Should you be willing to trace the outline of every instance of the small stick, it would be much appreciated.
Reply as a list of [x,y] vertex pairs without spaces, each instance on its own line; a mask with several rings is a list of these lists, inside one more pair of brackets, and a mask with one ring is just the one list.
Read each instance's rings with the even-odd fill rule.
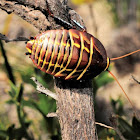
[[139,84],[140,84],[140,80],[139,82],[133,75],[131,75],[134,81],[138,83]]
[[44,87],[35,77],[30,78],[36,83],[37,87],[36,88],[38,91],[43,93],[47,96],[49,96],[56,100],[58,100],[58,99],[57,95],[53,92]]
[[52,113],[48,113],[47,116],[48,117],[57,117],[57,113],[55,112],[50,112]]
[[29,39],[25,37],[18,37],[14,39],[10,39],[6,36],[4,34],[0,33],[0,40],[4,40],[7,44],[8,42],[21,41],[29,41]]
[[110,126],[97,122],[94,123],[97,125],[99,125],[109,129],[113,129],[114,131],[114,128]]

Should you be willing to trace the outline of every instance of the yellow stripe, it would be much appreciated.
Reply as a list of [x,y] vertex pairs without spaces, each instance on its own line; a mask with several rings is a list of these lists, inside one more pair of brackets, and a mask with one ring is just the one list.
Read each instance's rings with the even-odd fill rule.
[[60,49],[58,54],[56,63],[54,67],[54,69],[52,73],[53,75],[55,71],[58,66],[58,63],[61,56],[61,51],[63,43],[64,35],[65,35],[65,31],[63,29],[63,33],[60,45]]
[[[49,62],[45,62],[45,64],[49,64]],[[53,67],[55,64],[52,64]]]
[[[51,55],[51,59],[49,63],[48,69],[46,71],[47,73],[52,65],[53,67],[52,62],[55,52],[55,49],[58,37],[58,33],[57,31],[54,43],[54,46],[51,47],[53,47],[53,51]],[[52,43],[53,43],[53,42],[52,41]]]
[[88,43],[86,44],[90,44],[90,40],[85,36],[83,34],[84,38],[83,36],[84,40]]
[[42,44],[40,43],[42,43],[39,39],[38,44],[35,54],[35,59],[39,59],[38,58],[37,52],[39,48],[38,46]]
[[[50,63],[45,61],[47,60],[46,59],[48,54],[49,42],[47,44],[47,49],[45,54],[45,58],[43,62],[43,64],[41,68],[42,69],[43,69],[46,63]],[[51,31],[50,37],[51,39],[52,33]],[[48,38],[46,38],[47,40],[48,42]],[[50,41],[50,40],[49,39],[49,41]],[[45,41],[44,40],[44,42],[45,42]],[[45,43],[45,45],[46,45],[46,44]]]
[[90,65],[92,60],[93,50],[93,38],[91,36],[90,47],[90,56],[89,61],[86,67],[83,71],[79,76],[77,79],[77,80],[81,79],[81,78],[87,70]]
[[38,61],[38,65],[40,65],[40,62],[44,62],[43,61],[41,58],[43,51],[44,41],[41,43],[43,43],[40,53],[40,55]]
[[67,50],[70,46],[69,41],[68,39],[66,46],[66,53],[64,55],[63,61],[60,68],[62,69],[65,61],[66,61],[68,54]]
[[[87,39],[85,35],[84,38],[84,42],[85,40],[87,44],[90,44],[90,40],[88,38]],[[89,49],[87,47],[83,48],[89,53],[90,53]]]
[[110,60],[107,56],[107,65],[105,69],[103,70],[106,71],[110,64]]
[[60,43],[58,42],[56,42],[56,45],[60,45]]
[[[75,47],[80,48],[81,47],[80,44],[76,43],[74,43]],[[88,52],[90,52],[88,48],[86,47],[83,48],[87,51],[86,52],[90,53]]]
[[69,79],[77,70],[77,69],[79,66],[82,60],[83,53],[84,47],[85,49],[83,37],[81,33],[80,32],[81,45],[80,57],[77,64],[76,68],[65,78],[65,80]]
[[90,53],[89,49],[85,47],[84,49],[89,53]]
[[[53,44],[52,37],[52,32],[49,34],[51,34],[49,40],[48,45],[48,49],[51,43],[52,44]],[[46,74],[49,70],[51,65],[49,61],[48,69],[47,67]],[[53,46],[52,45],[52,47],[53,47]],[[51,57],[51,56],[50,55],[50,57]]]
[[39,42],[35,40],[35,41],[32,48],[32,53],[31,51],[32,56],[35,56],[34,49],[36,45],[36,43],[37,43]]
[[80,48],[80,44],[76,43],[73,44],[78,48]]
[[77,38],[78,39],[79,39],[79,35],[75,34],[77,33],[72,33],[73,37]]
[[73,51],[73,47],[74,43],[71,32],[70,31],[69,29],[69,33],[71,42],[71,46],[69,47],[71,47],[71,51],[69,56],[68,59],[66,66],[60,71],[55,74],[54,76],[58,76],[64,71],[65,71],[71,60]]
[[36,39],[32,47],[32,52],[34,48],[36,44],[37,42],[38,44],[38,41]]

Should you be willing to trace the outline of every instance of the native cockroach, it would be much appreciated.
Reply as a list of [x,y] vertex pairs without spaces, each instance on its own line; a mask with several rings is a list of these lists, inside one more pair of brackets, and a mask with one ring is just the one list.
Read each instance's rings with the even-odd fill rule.
[[60,77],[66,80],[71,79],[76,79],[76,80],[93,78],[98,75],[103,71],[109,70],[108,69],[110,63],[110,60],[114,60],[122,58],[137,52],[140,51],[140,50],[135,51],[120,57],[116,58],[108,58],[104,47],[101,43],[100,41],[90,34],[84,31],[80,31],[73,29],[68,30],[62,29],[64,30],[50,30],[38,35],[32,40],[28,41],[26,47],[30,56],[30,57],[35,65],[41,70],[56,77]]
[[63,29],[65,30],[50,30],[43,33],[35,37],[35,39],[28,42],[26,47],[31,55],[30,56],[30,57],[35,65],[41,70],[56,77],[60,77],[66,79],[64,80],[73,79],[78,79],[76,80],[83,79],[92,78],[96,76],[108,68],[109,64],[109,58],[107,58],[106,52],[102,44],[94,37],[86,32],[85,32],[80,31],[72,29],[68,30]]
[[[110,60],[114,60],[122,58],[140,51],[140,49],[136,51],[130,53],[116,58],[111,58],[107,57],[106,51],[104,47],[100,41],[90,34],[85,31],[84,27],[80,25],[74,21],[76,25],[78,25],[82,30],[71,29],[67,30],[66,29],[60,30],[50,30],[38,35],[34,38],[32,40],[28,41],[26,47],[28,51],[26,54],[31,55],[28,57],[30,57],[35,65],[41,70],[56,77],[59,77],[64,79],[67,80],[71,79],[76,80],[93,78],[98,75],[103,71],[107,71],[112,75],[119,85],[127,97],[132,106],[132,104],[130,100],[120,84],[116,78],[108,69],[108,68],[110,64]],[[54,17],[68,26],[73,27],[71,24],[66,22],[59,18],[54,16],[55,15],[49,14]]]

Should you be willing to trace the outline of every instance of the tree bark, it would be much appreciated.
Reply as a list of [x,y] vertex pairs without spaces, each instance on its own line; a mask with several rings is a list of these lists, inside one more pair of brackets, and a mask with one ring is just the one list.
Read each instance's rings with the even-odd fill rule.
[[65,140],[93,140],[97,139],[96,132],[95,124],[94,111],[93,95],[92,82],[91,80],[87,81],[79,82],[81,81],[66,81],[58,79],[55,79],[55,88],[58,95],[57,107],[58,111],[58,116],[61,127],[62,139]]
[[[62,138],[64,140],[94,140],[98,139],[96,133],[95,120],[94,115],[94,111],[93,94],[94,94],[92,86],[92,82],[91,80],[83,81],[67,81],[57,78],[53,81],[55,81],[55,88],[57,95],[58,93],[57,108],[57,114],[60,124],[61,128]],[[57,24],[57,23],[52,17],[48,15],[48,6],[52,13],[56,16],[58,16],[64,20],[70,22],[72,18],[73,19],[74,19],[84,26],[84,24],[82,18],[73,10],[69,8],[66,4],[67,4],[67,0],[1,0],[0,3],[0,8],[8,13],[14,13],[33,25],[41,32],[50,29],[54,29],[61,28],[61,26]]]

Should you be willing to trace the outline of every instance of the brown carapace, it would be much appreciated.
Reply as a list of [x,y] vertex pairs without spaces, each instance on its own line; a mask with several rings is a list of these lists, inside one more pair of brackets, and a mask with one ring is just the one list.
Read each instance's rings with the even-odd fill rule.
[[67,30],[63,29],[65,30],[50,30],[38,35],[32,40],[28,42],[26,48],[27,48],[29,53],[30,53],[30,57],[35,65],[41,70],[56,77],[60,77],[66,80],[71,79],[77,79],[75,80],[84,79],[90,79],[98,75],[109,67],[109,59],[107,56],[105,48],[103,46],[100,41],[88,33],[86,32],[80,31],[73,29]]
[[32,60],[35,65],[41,70],[56,77],[58,77],[62,78],[66,80],[72,79],[73,80],[87,79],[91,79],[95,77],[101,73],[103,71],[108,71],[114,78],[122,90],[125,95],[132,106],[133,109],[134,107],[132,103],[124,90],[120,84],[117,79],[108,69],[109,65],[110,65],[110,61],[120,59],[128,56],[140,51],[140,49],[125,55],[119,57],[113,58],[108,58],[104,47],[100,41],[90,34],[83,30],[80,31],[75,29],[70,29],[68,30],[64,29],[62,30],[49,30],[43,33],[38,35],[34,38],[31,39],[33,40],[28,41],[26,47],[28,51],[27,53]]

